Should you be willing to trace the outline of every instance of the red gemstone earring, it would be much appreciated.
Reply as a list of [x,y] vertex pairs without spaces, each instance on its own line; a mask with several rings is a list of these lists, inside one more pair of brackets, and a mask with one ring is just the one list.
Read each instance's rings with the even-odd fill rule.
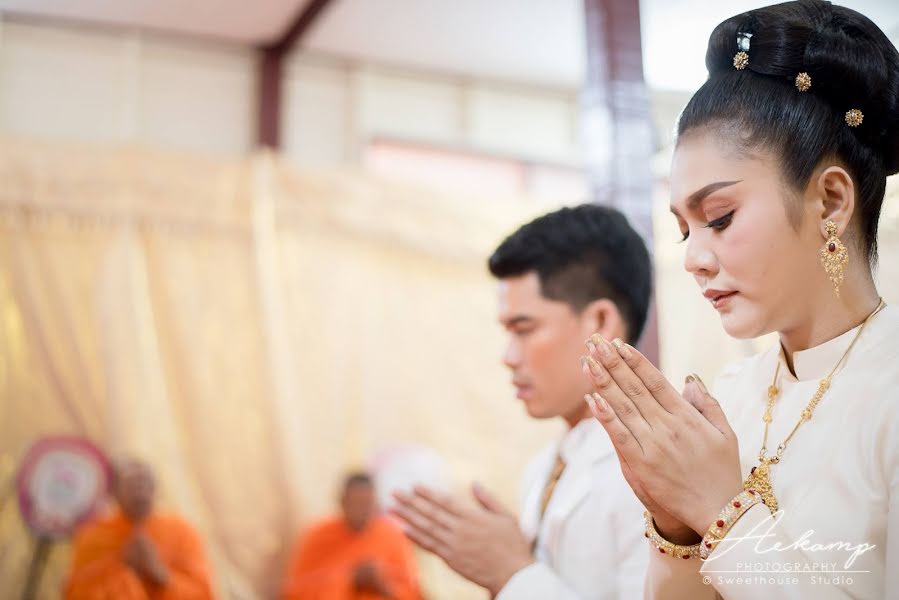
[[825,224],[825,231],[828,237],[826,244],[820,251],[820,259],[825,271],[829,277],[834,289],[835,297],[840,298],[840,287],[844,278],[844,270],[849,261],[849,255],[848,250],[839,238],[837,234],[838,230],[837,225],[832,220],[828,220]]

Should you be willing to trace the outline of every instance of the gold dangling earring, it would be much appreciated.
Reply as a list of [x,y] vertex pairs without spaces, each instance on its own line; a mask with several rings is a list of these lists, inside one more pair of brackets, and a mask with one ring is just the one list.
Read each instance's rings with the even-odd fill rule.
[[840,296],[839,290],[844,278],[844,269],[849,261],[849,255],[848,250],[837,235],[837,226],[832,220],[828,220],[825,224],[825,230],[828,237],[824,247],[820,251],[820,259],[825,271],[829,277],[834,289],[834,293],[838,299]]

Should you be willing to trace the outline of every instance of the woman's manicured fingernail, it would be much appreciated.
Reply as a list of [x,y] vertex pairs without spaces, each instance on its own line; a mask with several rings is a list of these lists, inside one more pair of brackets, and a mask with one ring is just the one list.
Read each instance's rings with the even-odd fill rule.
[[585,394],[584,399],[590,411],[594,418],[598,419],[600,415],[595,401],[590,394]]
[[608,405],[604,399],[597,393],[593,393],[592,395],[596,406],[599,412],[603,413],[608,410]]
[[694,381],[694,377],[691,375],[687,375],[685,378],[685,384],[689,384],[690,382]]
[[696,408],[700,407],[703,395],[695,379],[693,379],[688,383],[687,383],[684,389],[684,398]]
[[704,383],[698,374],[693,373],[688,377],[691,377],[693,381],[695,381],[698,387],[702,393],[707,394],[709,393]]
[[603,374],[603,370],[600,364],[591,356],[587,356],[586,361],[591,372],[594,377],[601,377]]
[[600,355],[604,358],[609,358],[612,354],[613,351],[611,346],[608,342],[603,339],[599,345],[596,345]]
[[621,356],[626,359],[630,358],[632,355],[630,347],[626,344],[619,338],[615,338],[612,342],[612,344],[618,351]]

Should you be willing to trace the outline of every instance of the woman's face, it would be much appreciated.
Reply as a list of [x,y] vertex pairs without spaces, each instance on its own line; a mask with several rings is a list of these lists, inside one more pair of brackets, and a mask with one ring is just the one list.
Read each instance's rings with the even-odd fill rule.
[[[730,336],[749,339],[773,331],[785,331],[795,325],[818,293],[831,293],[818,260],[818,251],[824,242],[814,215],[814,198],[792,197],[774,158],[768,156],[748,157],[739,155],[713,132],[698,129],[682,137],[675,152],[671,173],[672,211],[686,240],[685,269],[693,275],[702,293],[721,316],[723,327]],[[800,216],[798,228],[791,225],[787,206],[795,206]]]

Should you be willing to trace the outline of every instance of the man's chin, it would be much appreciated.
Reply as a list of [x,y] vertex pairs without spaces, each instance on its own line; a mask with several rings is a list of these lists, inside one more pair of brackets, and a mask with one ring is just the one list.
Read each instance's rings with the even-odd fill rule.
[[530,403],[525,403],[525,409],[529,417],[536,419],[547,419],[559,416],[553,412],[546,409],[546,408],[536,404]]

